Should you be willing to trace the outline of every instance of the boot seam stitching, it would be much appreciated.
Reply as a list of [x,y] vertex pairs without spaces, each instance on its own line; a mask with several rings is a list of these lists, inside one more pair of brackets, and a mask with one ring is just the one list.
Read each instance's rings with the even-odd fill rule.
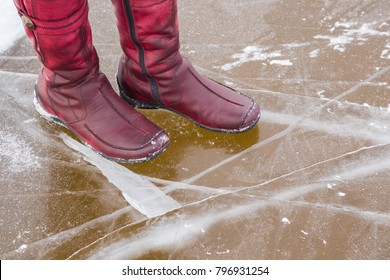
[[[215,91],[211,89],[206,85],[193,73],[192,69],[188,68],[189,71],[196,80],[212,93],[222,99],[228,102],[239,106],[244,107],[244,105],[228,99],[215,92]],[[246,96],[236,91],[234,92],[238,93],[243,96],[246,97]],[[220,84],[221,86],[225,86],[219,83],[217,84]],[[212,81],[214,80],[209,79]]]
[[86,124],[84,124],[84,126],[87,130],[89,132],[98,140],[108,146],[116,149],[132,151],[136,151],[143,148],[147,146],[163,132],[161,131],[157,134],[151,139],[146,143],[138,147],[134,148],[128,148],[115,145],[112,144],[108,142],[99,136]]
[[[132,127],[137,130],[142,132],[144,135],[148,135],[148,132],[136,126],[125,117],[114,105],[109,99],[109,98],[102,93],[100,89],[99,90],[99,94],[103,97],[106,102],[121,118],[123,120],[127,123]],[[138,119],[141,116],[137,116]]]
[[254,111],[255,105],[255,104],[253,100],[250,108],[245,115],[240,125],[240,128],[242,128],[242,127],[250,113],[252,112],[253,109]]
[[67,28],[71,26],[80,20],[85,14],[88,8],[88,4],[82,3],[80,7],[81,8],[83,8],[83,10],[79,16],[70,22],[64,25],[53,27],[41,25],[45,23],[50,24],[58,23],[62,21],[67,21],[78,13],[79,10],[78,10],[68,17],[62,19],[51,21],[46,21],[37,19],[26,14],[22,11],[22,14],[26,15],[29,18],[33,20],[36,27],[39,28],[46,30],[58,30]]
[[[50,100],[51,107],[54,113],[59,117],[58,110],[57,112],[56,106],[54,106],[53,98],[52,97],[49,92],[50,92],[50,89],[47,83],[46,84],[46,91],[48,94],[49,102]],[[54,73],[54,78],[56,74],[57,73]]]
[[141,6],[131,5],[131,7],[138,8],[146,8],[158,5],[164,2],[169,1],[167,0],[163,0],[157,3],[154,3],[149,5],[145,5]]

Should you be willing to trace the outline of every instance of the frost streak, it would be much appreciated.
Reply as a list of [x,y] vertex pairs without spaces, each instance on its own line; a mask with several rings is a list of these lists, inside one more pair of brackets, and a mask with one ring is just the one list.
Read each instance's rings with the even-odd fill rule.
[[165,195],[163,191],[156,187],[153,183],[122,166],[121,165],[106,159],[97,154],[87,147],[70,138],[70,137],[64,134],[61,136],[64,142],[71,148],[83,154],[85,160],[99,168],[104,176],[114,185],[121,190],[125,199],[137,210],[149,218],[163,214],[180,207],[180,204],[170,197]]

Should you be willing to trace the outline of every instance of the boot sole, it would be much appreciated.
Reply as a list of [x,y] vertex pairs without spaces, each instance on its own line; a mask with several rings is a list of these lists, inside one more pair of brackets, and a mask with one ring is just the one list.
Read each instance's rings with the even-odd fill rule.
[[144,162],[148,161],[156,157],[166,150],[169,144],[169,142],[161,149],[150,156],[142,158],[129,160],[127,159],[111,157],[104,154],[98,151],[84,141],[71,129],[66,125],[65,121],[57,116],[51,114],[45,110],[40,102],[36,91],[34,91],[34,97],[33,102],[35,106],[36,110],[39,114],[42,117],[49,122],[59,125],[67,129],[73,133],[79,140],[81,142],[86,146],[90,148],[93,152],[111,161],[115,161],[115,162],[132,164]]
[[222,129],[212,128],[199,123],[191,118],[179,112],[168,107],[163,105],[159,105],[153,102],[140,101],[129,97],[122,88],[117,79],[118,90],[119,88],[119,94],[125,101],[131,105],[136,108],[145,109],[164,109],[170,111],[179,115],[190,121],[196,125],[204,129],[215,132],[220,132],[228,134],[236,134],[245,132],[253,128],[257,124],[260,119],[260,113],[258,116],[251,124],[243,128],[239,129]]

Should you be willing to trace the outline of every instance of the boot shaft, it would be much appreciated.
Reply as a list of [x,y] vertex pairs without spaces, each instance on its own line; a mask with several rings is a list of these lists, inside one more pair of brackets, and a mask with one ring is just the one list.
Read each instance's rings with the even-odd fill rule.
[[153,76],[159,76],[183,61],[179,53],[180,46],[179,37],[179,31],[177,11],[177,0],[165,0],[161,1],[149,0],[144,1],[136,0],[112,0],[115,10],[122,49],[126,56],[131,59],[135,63],[134,67],[139,66],[139,70],[144,75],[149,74]]
[[[35,1],[13,0],[24,25],[26,33],[38,55],[38,58],[43,65],[43,75],[49,85],[56,86],[60,86],[69,83],[76,83],[92,73],[95,74],[98,69],[98,58],[92,43],[92,35],[90,26],[88,20],[88,4],[86,0],[79,0],[65,1],[55,0],[54,2],[44,1]],[[58,7],[62,3],[61,9]]]
[[260,109],[251,98],[207,78],[198,73],[189,61],[181,56],[180,51],[178,21],[177,0],[113,0],[117,17],[117,22],[124,54],[120,63],[118,74],[118,84],[123,98],[133,105],[143,108],[164,108],[180,114],[202,127],[215,131],[231,133],[243,132],[253,127],[257,122],[260,116]]
[[55,21],[63,19],[76,12],[82,6],[83,0],[49,0],[51,1],[43,0],[14,0],[15,5],[20,9],[21,9],[27,14],[36,19],[47,21]]

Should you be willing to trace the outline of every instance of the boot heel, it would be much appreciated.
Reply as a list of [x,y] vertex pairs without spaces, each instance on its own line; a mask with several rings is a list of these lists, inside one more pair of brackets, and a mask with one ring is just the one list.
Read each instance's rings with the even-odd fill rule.
[[127,95],[120,85],[118,81],[117,82],[120,97],[122,97],[125,101],[131,105],[136,108],[145,109],[158,109],[162,107],[160,106],[154,102],[142,101],[137,100],[132,98]]
[[39,114],[41,116],[48,121],[55,124],[60,125],[66,128],[68,128],[64,121],[60,118],[56,116],[51,114],[44,109],[42,105],[36,92],[35,90],[34,92],[34,97],[33,102],[35,106],[36,110]]

